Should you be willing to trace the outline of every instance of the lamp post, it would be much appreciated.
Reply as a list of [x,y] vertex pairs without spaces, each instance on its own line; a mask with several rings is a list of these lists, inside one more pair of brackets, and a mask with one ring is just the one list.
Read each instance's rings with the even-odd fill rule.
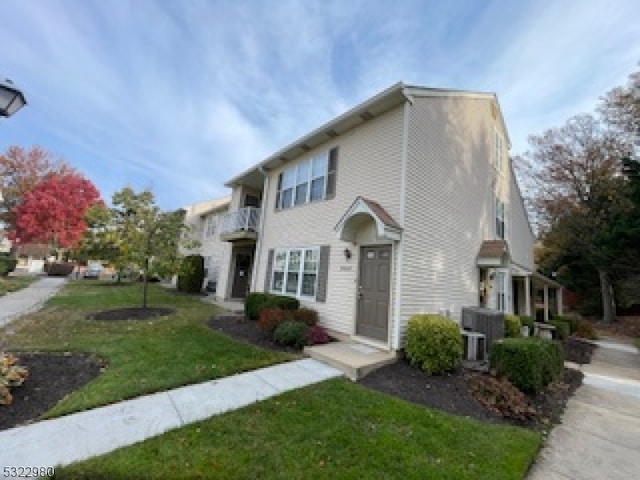
[[27,103],[23,94],[13,83],[11,80],[6,79],[4,80],[0,80],[0,116],[7,117],[12,115]]

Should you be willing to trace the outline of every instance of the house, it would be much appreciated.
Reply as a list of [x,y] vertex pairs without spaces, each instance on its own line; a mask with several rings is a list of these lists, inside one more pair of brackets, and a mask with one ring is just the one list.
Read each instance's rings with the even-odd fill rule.
[[508,153],[511,141],[495,94],[419,87],[399,83],[312,131],[226,183],[233,190],[227,212],[219,225],[220,240],[229,244],[219,263],[216,294],[221,300],[243,298],[248,291],[263,291],[296,296],[305,305],[318,310],[321,324],[337,336],[348,337],[393,351],[402,348],[408,319],[414,313],[441,313],[459,321],[463,306],[480,306],[523,315],[534,315],[537,292],[542,292],[545,319],[551,311],[562,312],[560,285],[534,272],[533,236]]
[[224,258],[230,256],[231,244],[220,239],[219,230],[222,218],[229,210],[230,196],[220,198],[198,203],[183,208],[185,212],[185,224],[189,227],[186,233],[189,239],[197,242],[197,246],[190,250],[182,248],[180,253],[187,254],[199,254],[204,257],[205,279],[203,287],[215,293],[221,264]]

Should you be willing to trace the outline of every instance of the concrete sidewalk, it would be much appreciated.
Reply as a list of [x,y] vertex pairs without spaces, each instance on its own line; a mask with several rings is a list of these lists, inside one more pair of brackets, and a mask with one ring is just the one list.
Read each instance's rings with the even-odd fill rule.
[[569,401],[560,425],[553,429],[528,476],[529,480],[592,480],[625,480],[637,477],[640,470],[640,376],[640,356],[636,350],[614,341],[599,342],[591,363],[582,367],[584,378],[583,384]]
[[145,396],[99,408],[0,432],[0,466],[51,466],[64,465],[106,453],[203,419],[254,403],[290,390],[296,389],[342,375],[339,370],[312,359],[303,359],[215,380]]
[[41,308],[44,302],[58,291],[65,283],[67,279],[64,277],[43,277],[24,289],[4,295],[0,297],[0,329],[19,316],[33,312]]

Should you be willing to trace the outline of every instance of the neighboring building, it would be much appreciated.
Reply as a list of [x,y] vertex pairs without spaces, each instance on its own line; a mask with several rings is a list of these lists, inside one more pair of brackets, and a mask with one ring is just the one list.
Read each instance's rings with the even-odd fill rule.
[[330,330],[394,350],[402,348],[408,317],[419,312],[443,313],[458,321],[464,306],[481,306],[524,315],[534,315],[535,293],[542,289],[548,316],[551,297],[558,299],[556,310],[561,310],[561,296],[549,294],[560,285],[535,273],[533,261],[533,235],[508,154],[510,140],[495,94],[427,88],[397,84],[308,134],[226,183],[233,189],[228,211],[219,225],[220,239],[230,247],[220,257],[216,296],[222,299],[244,298],[247,291],[265,291],[296,296],[305,305],[319,311],[321,324]]
[[199,254],[204,257],[205,271],[205,281],[203,287],[215,292],[218,281],[220,266],[223,261],[229,254],[231,247],[229,243],[220,240],[219,232],[222,216],[229,211],[230,198],[229,196],[199,203],[185,207],[185,224],[189,226],[188,238],[199,242],[199,246],[191,250],[181,250],[185,254]]

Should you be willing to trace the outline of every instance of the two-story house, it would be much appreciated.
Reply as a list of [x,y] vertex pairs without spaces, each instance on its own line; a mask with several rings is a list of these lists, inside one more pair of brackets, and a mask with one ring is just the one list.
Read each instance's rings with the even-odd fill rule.
[[221,239],[232,246],[220,265],[217,295],[222,299],[243,298],[249,290],[292,295],[319,312],[321,324],[331,331],[393,350],[402,348],[408,317],[419,312],[443,313],[458,320],[463,306],[482,306],[525,315],[533,314],[535,292],[544,291],[545,311],[561,309],[561,295],[555,295],[558,304],[550,305],[551,292],[560,285],[535,273],[533,261],[534,237],[508,155],[511,141],[495,94],[419,87],[399,83],[298,139],[225,184],[232,188],[231,203],[220,228]]

